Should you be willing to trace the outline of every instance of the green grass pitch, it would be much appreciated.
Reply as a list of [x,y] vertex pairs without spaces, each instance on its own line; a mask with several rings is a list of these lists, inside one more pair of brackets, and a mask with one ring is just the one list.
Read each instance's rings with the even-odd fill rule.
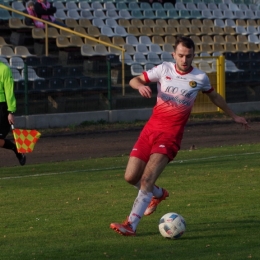
[[[109,228],[110,222],[122,222],[130,212],[134,200],[138,191],[124,181],[124,171],[128,157],[103,158],[78,161],[0,168],[0,259],[45,259],[119,259],[143,259],[214,260],[218,259],[225,260],[260,259],[259,241],[260,223],[260,144],[187,151],[180,151],[175,161],[168,165],[158,180],[157,184],[167,189],[171,196],[161,203],[156,212],[150,216],[143,217],[138,227],[136,237],[122,237]],[[158,230],[158,222],[161,216],[168,212],[177,212],[185,218],[187,225],[186,233],[179,240],[169,240],[162,237]]]

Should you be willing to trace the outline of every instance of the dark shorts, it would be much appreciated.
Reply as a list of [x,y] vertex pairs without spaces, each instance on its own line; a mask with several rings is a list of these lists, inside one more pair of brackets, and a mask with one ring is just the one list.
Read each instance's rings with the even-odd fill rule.
[[0,102],[0,139],[5,139],[5,138],[9,132],[11,127],[8,121],[8,115],[7,104],[4,102]]
[[177,154],[179,149],[179,144],[178,146],[179,141],[174,134],[165,132],[157,131],[155,131],[146,127],[142,131],[130,154],[130,156],[136,157],[142,160],[147,163],[149,159],[151,154],[157,153],[166,155],[169,159],[169,162],[173,160]]

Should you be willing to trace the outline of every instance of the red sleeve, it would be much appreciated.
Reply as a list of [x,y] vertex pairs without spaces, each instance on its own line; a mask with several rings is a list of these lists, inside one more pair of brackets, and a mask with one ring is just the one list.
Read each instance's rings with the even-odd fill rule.
[[212,86],[210,89],[206,91],[202,91],[202,93],[211,93],[214,89]]
[[150,83],[150,80],[149,79],[146,71],[144,71],[143,74],[146,82],[149,83]]

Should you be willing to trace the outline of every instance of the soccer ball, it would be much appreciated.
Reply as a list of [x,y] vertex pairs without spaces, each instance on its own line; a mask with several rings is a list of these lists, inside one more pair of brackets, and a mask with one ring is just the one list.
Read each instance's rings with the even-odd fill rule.
[[186,229],[186,223],[184,219],[181,215],[177,213],[171,212],[172,213],[168,213],[161,217],[160,221],[159,222],[159,230],[162,236],[166,238],[172,239],[176,239],[181,237],[185,231]]

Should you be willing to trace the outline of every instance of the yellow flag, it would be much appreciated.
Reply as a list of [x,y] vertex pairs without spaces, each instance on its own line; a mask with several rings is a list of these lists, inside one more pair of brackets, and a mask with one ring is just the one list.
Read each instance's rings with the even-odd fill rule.
[[41,133],[36,130],[32,130],[16,129],[12,129],[17,149],[19,153],[27,153],[32,152],[37,141],[41,135]]

